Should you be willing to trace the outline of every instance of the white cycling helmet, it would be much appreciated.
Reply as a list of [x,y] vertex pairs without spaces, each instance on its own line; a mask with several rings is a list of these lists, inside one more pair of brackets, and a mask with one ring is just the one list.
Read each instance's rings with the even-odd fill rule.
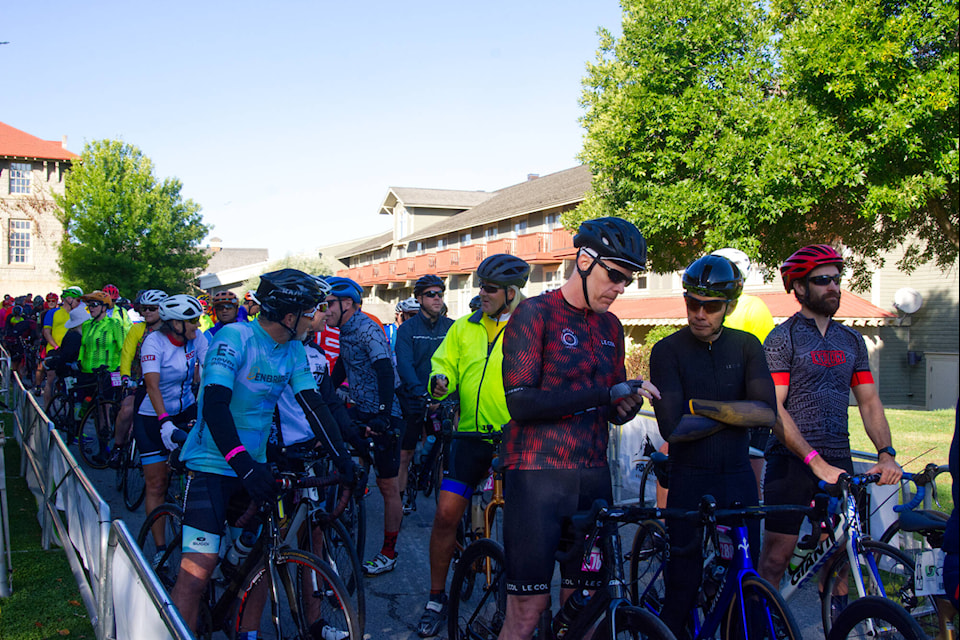
[[398,302],[395,309],[396,313],[419,312],[420,306],[416,299],[413,297],[408,298]]
[[151,289],[142,292],[136,300],[137,304],[144,305],[158,305],[169,296],[162,290]]
[[203,307],[197,298],[183,294],[179,294],[168,297],[159,303],[159,312],[161,320],[165,321],[174,320],[186,320],[198,318],[203,314]]
[[750,259],[746,253],[738,249],[732,248],[725,248],[713,252],[711,255],[719,256],[728,259],[736,265],[744,280],[748,279],[751,269],[751,263]]

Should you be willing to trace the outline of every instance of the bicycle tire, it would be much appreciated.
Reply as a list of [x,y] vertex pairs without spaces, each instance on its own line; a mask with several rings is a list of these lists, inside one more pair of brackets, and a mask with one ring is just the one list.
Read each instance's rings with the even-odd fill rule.
[[[880,538],[879,541],[893,546],[914,559],[919,552],[934,548],[921,532],[908,532],[900,530],[900,524],[899,519],[888,526]],[[945,524],[950,514],[934,510],[925,510],[932,518],[941,519]]]
[[[315,555],[327,563],[340,578],[347,593],[352,598],[361,633],[365,628],[365,592],[362,568],[355,544],[343,523],[337,520],[309,525],[312,518],[308,518],[301,527],[296,536],[298,548]],[[320,528],[323,532],[323,543],[321,549],[317,549],[311,532],[313,528]]]
[[[876,582],[879,577],[887,597],[904,608],[920,624],[922,629],[932,636],[936,635],[938,627],[938,617],[937,606],[933,597],[915,595],[914,584],[914,564],[908,556],[890,545],[872,540],[866,539],[861,541],[862,552],[857,555],[863,567],[865,594],[880,596],[880,591]],[[851,605],[857,597],[856,588],[847,568],[849,562],[846,554],[841,554],[829,567],[828,577],[824,587],[822,614],[825,636],[831,631],[833,622],[831,612],[834,590],[840,580],[840,572],[847,571],[848,601]],[[871,556],[877,565],[879,576],[874,576],[867,561],[867,555]]]
[[[653,462],[648,459],[641,474],[638,497],[640,506],[645,507],[656,507],[656,477],[653,471]],[[651,478],[654,486],[654,493],[652,501],[646,498],[646,487]]]
[[121,468],[123,472],[123,493],[125,506],[131,511],[135,511],[142,503],[145,497],[145,480],[139,452],[135,441],[130,441],[121,459]]
[[[351,640],[360,640],[362,635],[352,602],[341,580],[330,566],[312,554],[301,550],[281,549],[276,552],[276,575],[281,583],[276,591],[279,629],[275,628],[271,615],[272,606],[268,603],[263,609],[260,620],[253,623],[259,627],[259,637],[264,639],[324,637],[319,629],[311,632],[311,625],[324,623],[338,630],[347,631]],[[232,634],[247,630],[243,625],[250,593],[270,573],[262,561],[245,581],[239,596],[235,620],[230,624]]]
[[[367,489],[364,487],[357,487],[351,496],[347,506],[339,517],[355,544],[358,557],[362,558],[364,553],[366,533],[366,507],[363,492]],[[325,505],[325,510],[332,511],[340,496],[339,486],[328,489]]]
[[659,520],[646,520],[639,524],[632,544],[628,570],[630,595],[632,604],[659,615],[662,609],[665,591],[663,579],[664,566],[668,541],[668,536],[664,526]]
[[[506,582],[503,547],[491,539],[482,539],[473,543],[463,551],[452,578],[448,607],[448,640],[495,640],[500,633],[506,613]],[[486,570],[487,559],[490,563],[491,574],[488,582]],[[463,589],[466,582],[472,583],[469,589]],[[462,598],[463,591],[469,592],[469,597]]]
[[877,596],[867,596],[854,602],[839,614],[828,636],[828,640],[862,640],[880,638],[891,640],[926,640],[927,636],[917,622],[905,609],[888,599]]
[[[159,506],[149,514],[141,527],[137,537],[137,542],[146,560],[152,566],[160,581],[169,592],[175,584],[180,565],[181,551],[183,511],[178,505],[166,503]],[[157,546],[152,531],[154,524],[160,521],[164,524],[166,551],[157,559]]]
[[[663,622],[653,613],[640,607],[630,606],[620,606],[615,609],[615,633],[611,636],[616,640],[675,640],[675,636]],[[605,624],[595,636],[600,640],[610,638],[609,628]]]
[[[765,580],[756,575],[747,574],[741,581],[741,588],[744,595],[742,607],[740,594],[736,593],[723,620],[723,632],[721,636],[724,640],[803,640],[801,629],[780,594]],[[743,628],[744,618],[747,618],[747,629]],[[762,608],[757,606],[761,601],[765,604]]]
[[82,459],[93,469],[107,469],[107,461],[114,442],[114,425],[119,407],[118,402],[107,400],[97,400],[88,407],[81,420],[78,432],[78,447]]

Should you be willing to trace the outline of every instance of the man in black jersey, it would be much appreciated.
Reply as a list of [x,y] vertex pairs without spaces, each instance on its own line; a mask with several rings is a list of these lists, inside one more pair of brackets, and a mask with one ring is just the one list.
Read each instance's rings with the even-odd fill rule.
[[[670,443],[668,507],[696,509],[703,494],[713,495],[721,509],[738,502],[747,507],[758,503],[755,479],[749,457],[750,427],[771,427],[776,418],[774,388],[759,339],[749,333],[723,327],[724,317],[734,311],[744,282],[736,266],[724,257],[709,255],[692,262],[684,272],[682,281],[689,325],[654,345],[650,360],[651,381],[660,391],[661,397],[653,403],[661,435]],[[686,623],[695,604],[702,573],[702,557],[698,547],[689,554],[672,553],[666,565],[664,606],[660,616],[678,638],[686,637]],[[667,520],[672,549],[688,548],[697,531],[685,521]],[[691,412],[702,404],[736,417],[721,421]],[[759,522],[754,520],[748,524],[752,557],[759,553]]]

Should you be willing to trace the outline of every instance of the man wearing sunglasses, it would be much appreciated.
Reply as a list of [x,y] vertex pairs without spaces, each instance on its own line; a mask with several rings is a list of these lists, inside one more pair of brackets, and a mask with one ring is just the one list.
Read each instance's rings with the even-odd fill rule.
[[[735,311],[744,283],[737,265],[722,256],[708,255],[694,261],[683,272],[682,281],[688,326],[654,344],[650,358],[650,376],[662,396],[653,402],[660,433],[669,444],[669,480],[668,507],[696,509],[703,494],[713,494],[720,509],[735,504],[758,505],[756,482],[748,454],[752,429],[772,426],[775,419],[775,394],[762,347],[755,335],[724,326],[725,318]],[[702,573],[702,556],[671,554],[664,575],[666,593],[661,618],[678,637],[683,637],[690,610],[694,607]],[[682,548],[690,544],[697,532],[685,521],[666,520],[672,545]],[[748,522],[751,551],[756,561],[760,540],[759,521]],[[715,419],[719,411],[726,411],[722,421]]]
[[113,302],[107,293],[97,290],[80,298],[87,308],[90,318],[83,326],[83,336],[79,358],[80,372],[78,383],[82,385],[95,381],[94,370],[105,365],[111,373],[118,370],[125,333],[121,321],[108,315],[109,310],[113,308]]
[[[503,457],[505,472],[504,546],[508,596],[505,622],[500,639],[530,639],[542,611],[549,606],[550,585],[561,540],[570,538],[569,517],[601,498],[613,503],[607,453],[609,423],[623,424],[635,416],[645,398],[659,396],[653,384],[639,380],[627,380],[624,364],[625,342],[621,323],[608,309],[637,273],[645,269],[646,244],[639,230],[625,219],[608,217],[583,222],[573,240],[577,251],[574,271],[561,288],[526,300],[517,307],[503,335],[503,374],[506,402],[512,419],[503,429]],[[562,602],[576,589],[596,589],[601,585],[600,573],[582,570],[581,558],[562,563]]]
[[[881,474],[880,484],[898,483],[902,472],[896,462],[890,431],[871,371],[864,339],[857,331],[831,319],[839,308],[841,296],[840,282],[844,263],[841,255],[830,245],[811,245],[797,251],[781,265],[780,270],[786,292],[793,292],[801,310],[772,331],[763,345],[776,388],[778,419],[773,431],[775,438],[767,445],[764,490],[766,504],[807,504],[818,490],[819,479],[834,484],[841,473],[853,472],[848,431],[848,405],[850,391],[854,394],[867,434],[878,451],[878,463],[866,472]],[[763,549],[759,569],[760,575],[775,585],[779,584],[797,541],[801,519],[777,516],[766,519]],[[831,602],[838,605],[835,614],[845,605],[836,593]]]
[[222,327],[233,323],[239,321],[238,312],[239,314],[238,298],[232,291],[227,290],[216,293],[212,296],[211,301],[216,319],[216,323],[204,332],[209,342],[212,342],[215,335]]

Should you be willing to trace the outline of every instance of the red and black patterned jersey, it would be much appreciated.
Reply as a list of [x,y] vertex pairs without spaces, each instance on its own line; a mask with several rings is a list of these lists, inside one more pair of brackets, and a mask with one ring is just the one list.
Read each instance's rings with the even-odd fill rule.
[[[767,361],[775,385],[789,387],[784,406],[808,443],[827,459],[845,458],[850,455],[848,428],[849,391],[854,386],[873,383],[866,346],[862,334],[833,320],[828,326],[826,333],[822,335],[814,320],[797,313],[769,333],[764,345]],[[786,455],[790,453],[786,446],[774,438],[767,445],[767,453]]]
[[624,333],[619,319],[610,312],[600,314],[575,308],[565,301],[560,291],[556,290],[524,301],[518,306],[504,332],[503,357],[504,388],[509,401],[511,393],[525,388],[567,394],[597,390],[591,397],[607,400],[599,407],[596,402],[568,415],[556,416],[556,411],[544,406],[545,419],[519,421],[515,418],[502,430],[505,468],[525,470],[592,468],[607,466],[608,421],[613,410],[609,404],[609,387],[626,379],[624,364]]

